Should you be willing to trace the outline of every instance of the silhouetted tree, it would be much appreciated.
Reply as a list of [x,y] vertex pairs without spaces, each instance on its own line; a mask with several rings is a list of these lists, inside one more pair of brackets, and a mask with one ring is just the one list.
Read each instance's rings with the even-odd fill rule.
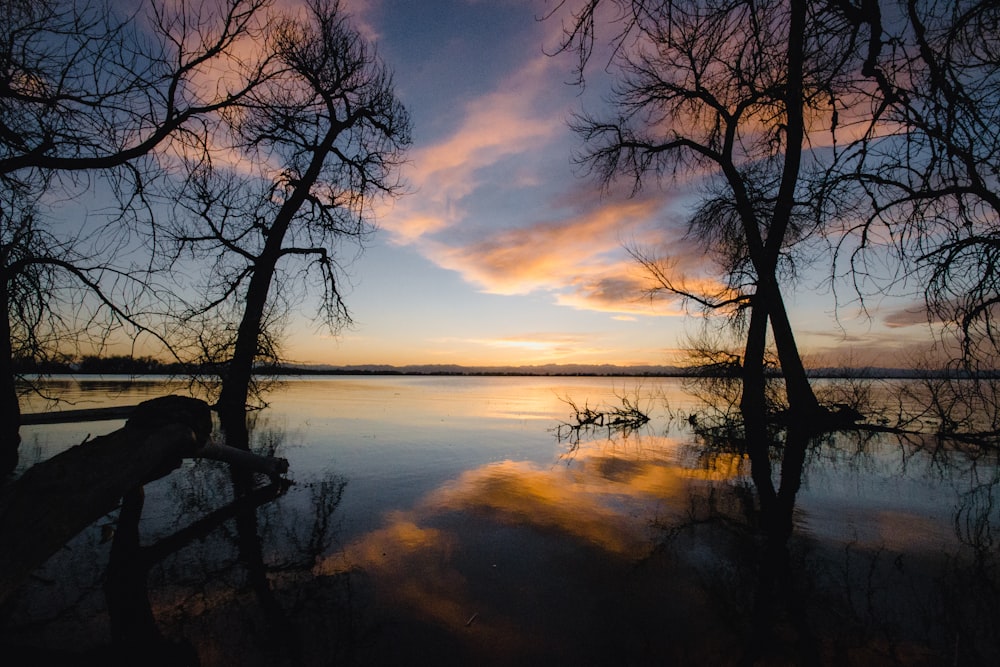
[[[612,97],[618,116],[608,119],[583,114],[574,123],[586,146],[581,161],[605,183],[622,178],[631,179],[636,190],[677,174],[705,174],[709,192],[691,221],[692,236],[708,245],[722,239],[726,242],[719,267],[728,277],[731,295],[701,299],[708,307],[751,305],[743,359],[744,403],[762,413],[764,406],[764,359],[769,321],[785,380],[790,408],[806,418],[821,411],[804,371],[779,285],[783,259],[810,229],[811,211],[802,198],[811,136],[829,130],[854,47],[855,32],[827,2],[789,2],[770,0],[741,2],[707,1],[587,0],[573,14],[562,45],[579,53],[581,81],[594,46],[602,7],[615,12],[617,29],[611,39],[613,53],[610,65],[617,77]],[[660,286],[688,297],[694,296],[661,271]]]
[[[869,98],[872,111],[864,134],[838,152],[838,161],[824,185],[823,197],[826,208],[845,221],[845,241],[839,249],[849,258],[850,268],[861,277],[860,293],[872,288],[878,295],[902,282],[925,285],[928,320],[942,322],[961,340],[961,354],[968,365],[994,364],[1000,346],[996,318],[1000,297],[1000,130],[994,113],[1000,102],[1000,5],[990,0],[908,0],[892,3],[840,0],[844,13],[867,38],[861,93]],[[888,254],[896,272],[879,270]],[[863,279],[882,278],[873,285]]]
[[4,471],[11,471],[17,463],[20,413],[16,380],[19,367],[29,366],[35,369],[67,363],[79,349],[101,350],[112,335],[151,331],[138,318],[136,296],[153,288],[141,272],[116,268],[97,252],[86,254],[81,249],[91,247],[90,240],[80,235],[57,238],[42,221],[42,216],[17,185],[0,193],[0,301],[7,314],[0,325],[0,397],[3,401],[0,457]]
[[[127,264],[115,271],[114,255],[129,245],[128,223],[149,207],[148,186],[160,175],[168,148],[192,158],[206,150],[204,116],[233,104],[261,81],[263,59],[239,59],[235,51],[240,39],[251,36],[264,21],[260,16],[270,0],[219,0],[213,3],[149,1],[123,15],[113,3],[96,0],[2,0],[3,30],[0,36],[0,186],[4,191],[0,220],[0,299],[8,312],[0,337],[0,449],[0,471],[11,471],[17,460],[19,411],[11,355],[51,356],[72,345],[74,335],[96,323],[99,330],[132,319],[129,312],[141,287],[148,284],[143,271]],[[118,198],[118,211],[108,226],[89,234],[56,234],[40,207],[50,200],[92,194],[99,182]],[[53,294],[93,293],[93,302],[106,309],[98,321],[65,310],[66,302]],[[68,296],[75,305],[90,297]]]
[[315,0],[302,19],[289,18],[275,23],[268,38],[275,65],[268,85],[257,88],[223,118],[236,158],[230,165],[198,163],[185,186],[174,236],[180,257],[211,258],[207,301],[192,317],[225,334],[225,346],[210,353],[223,356],[222,387],[217,406],[229,441],[245,444],[245,412],[256,361],[274,358],[274,328],[287,301],[295,297],[289,280],[298,274],[319,298],[319,317],[334,331],[350,320],[340,287],[341,245],[359,243],[369,231],[374,198],[396,194],[401,187],[394,174],[410,141],[409,116],[394,95],[391,76],[373,50],[350,25],[338,2]]

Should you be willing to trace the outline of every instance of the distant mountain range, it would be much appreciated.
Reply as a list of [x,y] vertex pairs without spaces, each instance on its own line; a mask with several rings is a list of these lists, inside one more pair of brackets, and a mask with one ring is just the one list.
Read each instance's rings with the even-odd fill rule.
[[576,375],[601,376],[668,376],[689,375],[691,370],[675,366],[653,365],[625,366],[607,364],[599,365],[577,364],[558,364],[507,366],[467,366],[452,364],[432,364],[397,366],[381,364],[346,365],[342,366],[330,365],[284,364],[281,369],[287,372],[326,374],[392,374],[415,375],[555,375],[571,376]]
[[[419,364],[400,366],[381,364],[340,365],[293,364],[288,363],[278,366],[259,366],[258,372],[291,375],[408,375],[579,376],[683,377],[736,375],[739,367],[723,365],[698,367],[665,365],[559,364],[487,366],[467,366],[455,364]],[[88,356],[73,363],[45,364],[20,363],[15,370],[22,374],[90,374],[139,376],[144,375],[192,375],[217,373],[219,368],[161,362],[152,358],[117,356],[106,357]],[[809,375],[816,378],[826,377],[908,378],[962,376],[959,371],[864,367],[855,368],[827,367],[811,369]],[[1000,377],[1000,372],[993,371],[990,377]]]
[[[500,375],[523,376],[629,376],[688,377],[706,374],[707,369],[667,365],[555,364],[508,366],[466,366],[454,364],[436,364],[396,366],[383,364],[336,365],[285,364],[273,371],[280,373],[300,374],[387,375]],[[810,369],[809,375],[817,378],[828,377],[911,378],[946,375],[947,371],[934,371],[892,368],[831,368]]]

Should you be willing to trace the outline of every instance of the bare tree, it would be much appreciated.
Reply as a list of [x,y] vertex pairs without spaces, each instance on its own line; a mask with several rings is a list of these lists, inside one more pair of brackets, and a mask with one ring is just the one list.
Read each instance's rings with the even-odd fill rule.
[[[806,418],[821,412],[804,370],[777,278],[795,243],[809,233],[810,208],[804,198],[804,173],[809,167],[807,150],[815,133],[829,131],[854,48],[855,32],[829,4],[769,0],[738,2],[706,1],[587,0],[573,14],[562,46],[578,50],[582,71],[592,53],[601,5],[616,10],[618,31],[612,36],[612,68],[618,74],[612,100],[619,114],[610,120],[582,114],[574,126],[587,145],[581,159],[604,183],[623,178],[631,179],[636,190],[678,175],[707,174],[711,182],[709,194],[691,221],[691,235],[708,244],[723,238],[727,246],[720,267],[736,291],[736,297],[702,299],[702,305],[732,307],[749,301],[750,309],[743,360],[744,404],[764,410],[764,360],[769,322],[793,411]],[[662,270],[656,278],[664,289],[695,297]],[[664,267],[647,255],[647,267]]]
[[[996,319],[1000,295],[1000,127],[995,119],[1000,97],[1000,6],[990,0],[904,0],[888,3],[839,1],[845,14],[867,38],[862,92],[869,97],[872,111],[867,130],[859,139],[843,147],[824,185],[823,196],[825,207],[845,222],[845,242],[841,245],[863,293],[869,278],[882,279],[870,288],[882,292],[906,280],[924,286],[929,320],[943,322],[961,341],[961,355],[968,367],[995,364],[1000,342]],[[903,270],[888,274],[877,269],[888,254]]]
[[[0,47],[3,80],[0,84],[0,174],[7,178],[21,178],[61,172],[79,172],[120,167],[148,154],[168,139],[201,147],[205,138],[197,119],[234,103],[259,83],[262,62],[238,59],[235,48],[240,39],[255,36],[266,0],[220,0],[212,3],[176,2],[148,2],[135,12],[124,16],[101,0],[45,0],[38,2],[3,0],[7,29]],[[133,169],[132,176],[141,179],[147,175]]]
[[[8,308],[0,350],[1,470],[10,471],[17,461],[19,411],[12,360],[15,354],[50,355],[71,347],[77,334],[137,321],[129,312],[150,268],[125,264],[115,269],[115,253],[129,245],[128,222],[148,223],[148,188],[164,169],[158,158],[168,147],[187,156],[203,155],[207,146],[203,118],[241,99],[262,80],[266,59],[239,60],[236,47],[241,39],[252,36],[264,22],[261,15],[270,0],[220,0],[212,3],[151,1],[123,15],[115,4],[98,0],[1,0],[5,26],[0,36],[0,185],[4,190],[0,237],[0,298]],[[77,230],[57,234],[43,210],[49,200],[90,195],[99,184],[118,197],[118,211],[106,226],[85,234]],[[89,300],[98,306],[92,317],[74,317],[66,305]],[[97,244],[80,245],[81,238]]]
[[[334,331],[351,320],[341,292],[341,246],[359,244],[371,230],[374,198],[396,195],[401,186],[395,174],[410,140],[409,116],[394,95],[391,75],[372,49],[354,29],[336,1],[316,0],[309,3],[307,18],[283,20],[275,24],[269,39],[276,60],[269,84],[256,89],[224,116],[238,158],[232,166],[198,164],[193,171],[181,200],[184,214],[176,220],[177,257],[213,258],[205,303],[195,315],[213,314],[222,319],[216,324],[231,333],[217,406],[229,440],[238,445],[245,430],[246,406],[256,362],[274,353],[272,324],[282,313],[282,301],[295,291],[289,281],[298,275],[319,297],[319,318]],[[239,322],[226,319],[235,313]]]

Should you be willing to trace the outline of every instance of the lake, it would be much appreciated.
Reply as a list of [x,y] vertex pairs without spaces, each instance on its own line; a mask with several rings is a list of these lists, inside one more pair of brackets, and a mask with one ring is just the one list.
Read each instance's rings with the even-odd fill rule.
[[[268,395],[269,407],[254,414],[253,447],[288,459],[293,486],[273,496],[238,503],[226,467],[197,459],[146,487],[137,516],[138,542],[127,556],[111,556],[127,510],[105,516],[55,554],[3,608],[2,650],[27,664],[84,664],[105,661],[117,621],[109,584],[124,562],[143,565],[128,581],[153,612],[145,630],[161,647],[148,664],[257,665],[509,665],[738,664],[751,644],[766,647],[757,664],[793,664],[803,641],[820,664],[997,664],[1000,608],[997,573],[998,457],[922,437],[850,432],[827,435],[810,445],[794,507],[793,534],[781,564],[782,604],[763,605],[757,590],[764,560],[748,459],[737,448],[720,446],[695,433],[689,416],[704,408],[677,378],[385,376],[290,378]],[[187,388],[179,381],[54,378],[48,386],[72,408],[130,404]],[[22,428],[22,469],[85,439],[122,426],[112,421]],[[621,407],[623,398],[638,405],[651,419],[639,428],[568,429],[576,407]],[[35,396],[23,408],[26,413],[52,407]]]

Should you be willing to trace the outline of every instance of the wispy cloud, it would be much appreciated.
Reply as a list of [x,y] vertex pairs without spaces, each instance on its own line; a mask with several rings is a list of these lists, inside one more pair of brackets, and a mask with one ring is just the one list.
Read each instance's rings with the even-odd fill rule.
[[[647,226],[662,212],[663,202],[656,198],[602,197],[598,186],[573,176],[569,161],[574,139],[566,123],[572,96],[552,94],[553,87],[561,87],[565,74],[563,64],[539,53],[490,93],[467,101],[456,116],[455,130],[433,144],[413,149],[407,179],[413,192],[382,211],[379,221],[393,243],[412,246],[437,265],[454,271],[485,293],[511,295],[551,291],[555,303],[572,307],[648,315],[654,312],[642,298],[642,281],[622,247],[623,230]],[[562,165],[560,174],[547,173],[554,165]]]
[[924,304],[921,303],[910,306],[896,309],[883,314],[882,321],[887,327],[894,328],[902,328],[917,325],[921,325],[926,326],[931,321],[930,316]]
[[[579,143],[566,121],[579,102],[573,89],[566,87],[567,62],[538,53],[528,54],[520,67],[485,94],[465,100],[459,107],[442,109],[433,122],[437,132],[450,121],[454,129],[439,136],[430,144],[420,144],[420,127],[405,176],[412,192],[379,211],[380,224],[392,244],[411,246],[436,265],[456,272],[483,293],[506,295],[549,293],[554,304],[575,309],[605,312],[618,316],[680,315],[686,312],[672,299],[648,299],[649,278],[624,251],[623,238],[642,243],[662,242],[664,224],[669,222],[671,200],[655,187],[634,197],[627,191],[603,191],[599,185],[574,173],[570,160]],[[704,267],[684,248],[682,269],[702,279]],[[552,43],[557,42],[558,22],[547,22],[538,30]]]
[[411,151],[406,177],[413,191],[382,217],[382,223],[394,242],[404,244],[416,243],[430,234],[462,224],[474,214],[469,200],[472,195],[485,189],[529,185],[539,178],[526,168],[506,175],[505,182],[496,183],[486,171],[513,156],[526,157],[550,144],[567,130],[562,118],[542,102],[555,69],[552,62],[542,57],[531,60],[519,72],[505,80],[493,92],[467,101],[455,114],[455,131],[431,145],[417,146]]
[[576,217],[532,223],[519,227],[488,232],[480,238],[461,245],[452,245],[448,239],[429,241],[432,256],[443,266],[459,272],[468,280],[487,292],[499,294],[524,294],[539,289],[557,289],[574,283],[580,276],[606,270],[608,256],[620,256],[622,252],[619,236],[619,224],[628,219],[645,219],[655,211],[655,205],[649,202],[630,201],[623,203],[608,203],[595,210],[587,211]]

